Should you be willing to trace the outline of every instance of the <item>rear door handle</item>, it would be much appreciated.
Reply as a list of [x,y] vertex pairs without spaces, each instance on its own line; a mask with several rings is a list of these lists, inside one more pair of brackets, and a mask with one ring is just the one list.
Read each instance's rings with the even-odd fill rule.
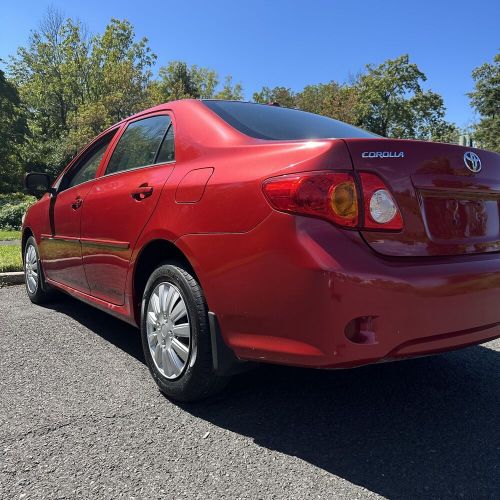
[[153,187],[146,184],[143,184],[137,188],[132,191],[131,196],[138,201],[141,201],[148,197],[152,195],[153,191]]
[[83,199],[79,196],[77,197],[76,197],[71,206],[72,206],[73,210],[76,210],[80,208],[83,202]]

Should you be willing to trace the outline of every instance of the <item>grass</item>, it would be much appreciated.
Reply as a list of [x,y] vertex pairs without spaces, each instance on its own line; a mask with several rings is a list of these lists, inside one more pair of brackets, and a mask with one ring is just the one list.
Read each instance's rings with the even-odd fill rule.
[[0,230],[0,241],[4,241],[19,240],[21,239],[21,233],[20,231],[12,230]]
[[0,246],[0,272],[22,271],[22,261],[20,247],[17,245],[12,245],[10,246]]

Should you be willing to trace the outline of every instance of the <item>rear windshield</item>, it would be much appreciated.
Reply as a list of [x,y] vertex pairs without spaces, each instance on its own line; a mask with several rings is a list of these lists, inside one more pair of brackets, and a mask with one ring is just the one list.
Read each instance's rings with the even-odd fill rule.
[[378,136],[369,132],[337,120],[311,113],[288,108],[243,102],[233,101],[203,100],[204,104],[237,130],[251,137],[268,140],[291,140],[333,138],[372,138]]

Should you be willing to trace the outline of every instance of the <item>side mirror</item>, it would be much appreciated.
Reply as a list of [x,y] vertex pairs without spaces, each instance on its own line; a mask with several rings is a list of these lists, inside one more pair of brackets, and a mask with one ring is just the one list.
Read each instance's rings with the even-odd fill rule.
[[32,173],[27,173],[25,177],[24,184],[26,189],[29,193],[34,195],[38,195],[42,194],[46,192],[53,192],[51,185],[51,180],[48,174],[44,173],[34,172]]

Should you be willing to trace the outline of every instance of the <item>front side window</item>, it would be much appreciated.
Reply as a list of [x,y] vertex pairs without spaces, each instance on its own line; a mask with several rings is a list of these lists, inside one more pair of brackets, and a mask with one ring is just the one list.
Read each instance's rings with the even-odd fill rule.
[[171,122],[169,116],[165,115],[159,115],[140,120],[130,123],[118,142],[112,155],[106,170],[106,174],[114,173],[142,167],[152,165],[158,162],[159,149],[165,136]]
[[163,163],[170,162],[175,160],[174,141],[174,136],[173,125],[170,126],[164,138],[159,151],[156,163]]
[[116,131],[115,129],[114,131],[102,138],[87,151],[67,173],[63,178],[58,191],[61,191],[70,188],[88,181],[94,179],[97,171],[104,155]]

